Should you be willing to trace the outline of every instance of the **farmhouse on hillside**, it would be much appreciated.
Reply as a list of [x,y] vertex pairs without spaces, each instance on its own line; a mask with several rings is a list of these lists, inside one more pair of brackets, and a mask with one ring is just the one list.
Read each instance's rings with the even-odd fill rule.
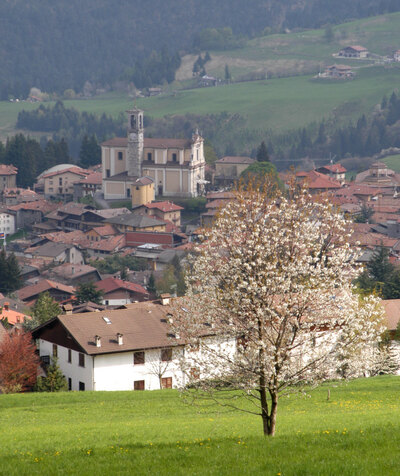
[[338,55],[339,57],[354,58],[366,58],[370,55],[368,49],[362,46],[358,45],[352,45],[354,46],[349,46],[345,47],[339,51]]
[[[195,197],[202,191],[205,181],[205,161],[203,147],[203,139],[198,132],[194,133],[191,139],[172,139],[144,138],[143,111],[135,108],[128,111],[128,129],[126,138],[114,138],[102,143],[102,158],[103,188],[104,198],[108,200],[130,198],[135,190],[141,187],[153,188],[157,196]],[[143,183],[143,178],[147,178],[147,182]]]

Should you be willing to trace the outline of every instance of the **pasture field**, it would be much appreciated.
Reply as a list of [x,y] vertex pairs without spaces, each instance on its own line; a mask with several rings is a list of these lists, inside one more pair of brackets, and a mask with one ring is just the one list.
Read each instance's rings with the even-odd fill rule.
[[235,412],[223,413],[220,408],[211,405],[199,408],[184,404],[177,391],[133,392],[94,392],[47,394],[0,395],[0,475],[50,475],[63,474],[86,475],[136,474],[165,475],[273,475],[277,476],[322,475],[398,475],[400,470],[400,401],[398,397],[400,389],[400,377],[386,377],[363,379],[347,384],[329,384],[331,396],[327,402],[327,386],[311,392],[309,396],[292,395],[281,399],[278,417],[277,437],[266,439],[262,436],[260,417]]
[[[345,23],[332,27],[333,35],[332,41],[325,41],[325,29],[299,31],[294,33],[270,35],[249,40],[243,48],[224,51],[210,51],[211,61],[206,64],[206,69],[209,74],[223,78],[225,65],[229,66],[231,72],[234,77],[256,71],[264,71],[268,74],[276,75],[299,74],[307,72],[317,73],[320,67],[335,63],[344,63],[358,68],[370,64],[372,60],[352,60],[333,57],[343,46],[352,45],[363,45],[372,53],[381,56],[390,56],[397,50],[400,43],[400,13],[397,13],[378,16]],[[197,55],[188,55],[183,58],[182,65],[176,77],[182,80],[191,78],[193,65]]]
[[398,154],[394,155],[388,156],[381,160],[383,162],[391,169],[395,171],[396,173],[400,173],[400,154]]
[[[309,76],[302,76],[232,84],[226,86],[179,91],[155,97],[138,99],[137,104],[147,115],[160,118],[166,115],[171,115],[191,113],[196,114],[213,114],[222,112],[237,113],[245,117],[247,129],[270,130],[276,132],[284,132],[329,117],[335,117],[340,122],[356,119],[364,113],[368,114],[376,104],[380,103],[384,95],[389,96],[400,84],[400,64],[385,67],[373,67],[361,69],[356,79],[349,81],[330,81],[314,80]],[[71,100],[63,102],[66,106],[100,115],[104,112],[115,117],[132,106],[132,100],[124,93],[110,93],[88,100]],[[3,140],[6,135],[11,133],[20,110],[38,107],[37,105],[23,102],[17,103],[0,102],[0,136]]]

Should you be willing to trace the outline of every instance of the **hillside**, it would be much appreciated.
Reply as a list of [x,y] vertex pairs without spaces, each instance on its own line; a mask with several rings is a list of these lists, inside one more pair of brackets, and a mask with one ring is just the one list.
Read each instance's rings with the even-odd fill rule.
[[205,1],[181,0],[114,1],[108,0],[32,0],[28,2],[21,0],[13,0],[0,3],[0,98],[4,99],[11,95],[24,98],[33,86],[48,92],[61,92],[70,88],[80,91],[87,80],[98,86],[110,85],[120,78],[125,69],[133,67],[136,61],[146,57],[154,50],[159,52],[165,47],[172,53],[179,51],[191,51],[196,34],[207,28],[231,27],[234,35],[252,37],[267,28],[271,31],[281,31],[285,29],[317,27],[329,22],[334,23],[400,9],[397,0],[355,0],[351,1],[337,0],[332,4],[323,0],[249,0],[243,9],[243,2],[236,0]]
[[277,436],[267,441],[262,437],[261,417],[227,411],[209,404],[201,408],[185,404],[176,391],[130,392],[79,392],[51,394],[0,395],[0,404],[2,431],[0,437],[1,474],[9,476],[35,474],[48,475],[61,474],[86,475],[135,474],[264,475],[283,476],[328,474],[344,476],[385,474],[397,476],[400,463],[397,449],[400,444],[400,406],[398,397],[400,378],[389,376],[360,380],[350,383],[333,383],[329,385],[331,399],[327,402],[327,387],[312,391],[309,397],[299,394],[281,398],[277,424]]

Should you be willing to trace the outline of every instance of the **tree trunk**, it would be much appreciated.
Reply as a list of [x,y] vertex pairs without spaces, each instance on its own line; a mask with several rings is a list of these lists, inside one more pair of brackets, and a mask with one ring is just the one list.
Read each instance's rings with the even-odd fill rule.
[[261,388],[260,391],[261,403],[261,407],[262,413],[261,413],[263,424],[263,430],[264,436],[275,436],[276,421],[278,401],[278,395],[270,392],[271,400],[271,408],[269,413],[268,406],[267,393],[265,388]]

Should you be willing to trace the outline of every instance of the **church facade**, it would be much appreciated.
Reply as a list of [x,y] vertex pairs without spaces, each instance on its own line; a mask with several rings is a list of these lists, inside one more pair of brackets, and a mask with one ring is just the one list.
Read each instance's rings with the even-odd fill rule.
[[102,171],[103,175],[102,186],[105,199],[122,199],[131,197],[133,191],[142,186],[144,177],[153,181],[155,194],[159,196],[170,197],[194,197],[200,194],[204,186],[205,166],[203,139],[198,133],[194,133],[191,139],[170,139],[144,138],[143,111],[135,108],[128,111],[128,129],[126,138],[114,138],[101,144],[102,154]]

